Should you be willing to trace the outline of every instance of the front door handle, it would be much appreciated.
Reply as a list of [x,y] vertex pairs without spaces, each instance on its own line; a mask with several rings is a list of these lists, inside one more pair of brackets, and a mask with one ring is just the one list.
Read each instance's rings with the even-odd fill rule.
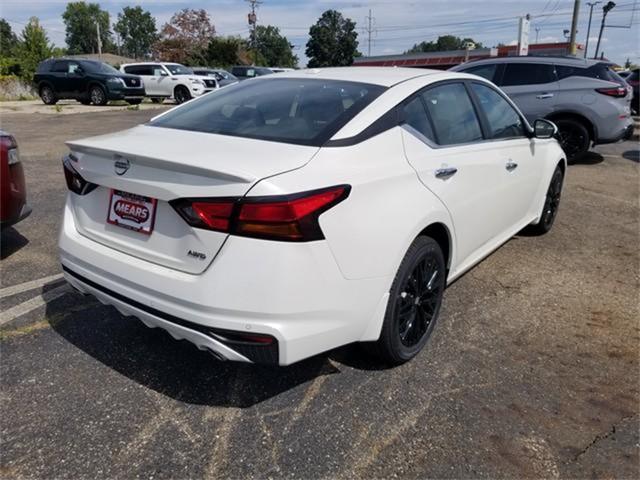
[[435,174],[436,178],[445,179],[449,178],[457,173],[457,168],[453,167],[446,167],[435,170]]
[[509,160],[506,164],[505,169],[510,172],[514,170],[518,167],[518,164],[514,162],[511,160]]
[[554,97],[554,94],[552,93],[543,93],[536,96],[536,99],[546,99]]

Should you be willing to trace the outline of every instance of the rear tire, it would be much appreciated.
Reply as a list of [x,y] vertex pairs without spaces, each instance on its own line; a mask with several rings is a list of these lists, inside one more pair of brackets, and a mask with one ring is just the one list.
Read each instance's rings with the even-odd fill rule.
[[49,105],[53,105],[57,103],[58,99],[53,89],[49,85],[45,85],[40,88],[40,97],[44,104]]
[[568,161],[572,161],[584,155],[589,149],[591,141],[590,135],[586,126],[579,121],[569,118],[559,118],[554,121],[558,128],[558,132],[560,143],[566,155]]
[[553,174],[545,197],[545,201],[539,222],[535,225],[531,225],[527,228],[528,232],[534,235],[542,235],[547,233],[551,230],[558,212],[562,191],[564,174],[559,166],[557,166]]
[[101,106],[106,105],[108,100],[106,94],[104,90],[101,86],[97,85],[92,85],[89,90],[89,97],[94,105]]
[[174,98],[177,104],[180,104],[185,102],[191,99],[191,95],[189,91],[186,87],[180,85],[175,88],[174,93]]
[[438,243],[430,237],[420,236],[412,243],[404,257],[392,284],[379,340],[368,346],[370,350],[387,363],[395,365],[405,363],[417,355],[427,342],[435,326],[442,302],[446,279],[446,267],[443,253]]

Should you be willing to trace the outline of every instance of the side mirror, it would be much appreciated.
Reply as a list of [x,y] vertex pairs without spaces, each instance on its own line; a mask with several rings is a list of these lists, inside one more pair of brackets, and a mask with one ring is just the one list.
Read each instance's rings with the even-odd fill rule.
[[548,139],[554,137],[558,132],[558,127],[552,122],[548,120],[544,119],[536,119],[533,126],[534,132],[534,137],[542,139]]
[[160,70],[160,76],[166,77],[164,76],[169,76],[169,75],[166,71],[162,70]]

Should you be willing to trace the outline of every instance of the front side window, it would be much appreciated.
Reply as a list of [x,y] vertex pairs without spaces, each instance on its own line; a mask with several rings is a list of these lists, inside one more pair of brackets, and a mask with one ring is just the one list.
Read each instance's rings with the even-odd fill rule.
[[152,75],[155,76],[159,77],[162,76],[168,76],[168,75],[162,66],[158,65],[153,65],[152,68],[153,70]]
[[521,118],[517,111],[497,92],[493,89],[485,85],[473,82],[472,88],[488,121],[490,129],[490,138],[495,139],[501,139],[525,136],[524,126]]
[[74,62],[69,62],[68,67],[67,73],[71,74],[75,74],[80,67],[80,66],[78,63]]
[[484,78],[490,81],[494,81],[497,68],[497,64],[489,64],[487,65],[482,65],[474,67],[464,70],[464,74],[465,73],[473,74]]
[[69,62],[67,61],[56,61],[51,71],[53,72],[62,73],[67,73],[68,71],[69,66]]
[[299,144],[320,146],[362,109],[380,95],[386,89],[380,86],[361,83],[314,79],[279,79],[267,78],[259,81],[244,82],[227,87],[214,95],[209,95],[171,111],[149,124],[154,126]]
[[471,101],[463,84],[459,83],[452,83],[427,89],[422,94],[432,121],[437,143],[441,145],[452,145],[479,141],[483,138],[480,124]]
[[555,81],[554,66],[549,64],[519,63],[508,63],[505,67],[501,86],[508,86],[529,85],[550,83]]
[[403,106],[402,110],[404,122],[428,139],[434,141],[433,131],[426,112],[422,99],[418,96],[417,96]]

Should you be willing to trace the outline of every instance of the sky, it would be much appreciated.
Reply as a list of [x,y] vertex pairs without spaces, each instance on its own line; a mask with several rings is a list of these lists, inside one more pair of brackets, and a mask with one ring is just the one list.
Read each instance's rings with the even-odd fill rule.
[[[306,65],[305,47],[309,28],[326,9],[336,9],[355,22],[358,32],[359,50],[367,56],[368,50],[367,18],[370,8],[372,18],[371,55],[384,55],[401,53],[417,43],[437,39],[438,35],[451,34],[463,37],[470,37],[486,46],[515,43],[518,32],[518,17],[528,14],[532,16],[530,42],[551,42],[564,41],[563,30],[570,28],[574,0],[360,0],[261,0],[262,4],[258,8],[258,23],[277,26],[294,46],[294,52],[300,59],[300,66]],[[250,5],[244,0],[98,0],[102,8],[110,12],[112,24],[123,7],[139,5],[153,14],[159,30],[176,11],[185,8],[204,8],[209,14],[218,34],[248,36],[247,15]],[[640,60],[640,0],[616,0],[617,6],[609,13],[600,48],[607,58],[621,64],[628,58],[637,64]],[[58,46],[65,46],[64,25],[61,16],[68,2],[60,0],[0,0],[0,16],[8,21],[18,34],[31,16],[37,16],[47,31],[50,40]],[[594,54],[604,1],[594,7],[589,48],[590,53]],[[577,41],[585,44],[590,9],[583,0],[579,17]]]

